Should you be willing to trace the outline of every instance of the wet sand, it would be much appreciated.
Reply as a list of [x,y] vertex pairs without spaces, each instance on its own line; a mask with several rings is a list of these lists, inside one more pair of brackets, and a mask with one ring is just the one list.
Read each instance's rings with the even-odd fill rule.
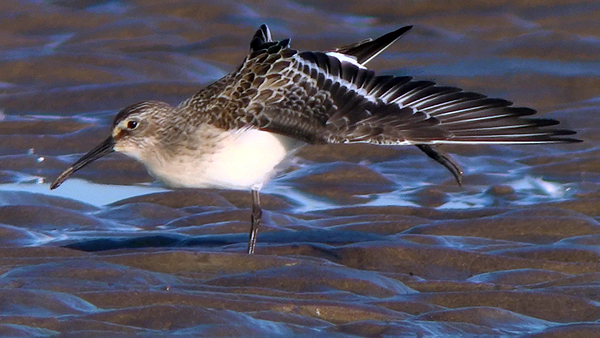
[[[131,336],[323,336],[476,336],[590,337],[600,331],[600,192],[600,124],[599,6],[594,2],[503,2],[487,5],[472,1],[446,3],[431,1],[374,4],[351,0],[343,6],[331,1],[213,3],[190,1],[166,4],[159,1],[92,2],[88,1],[19,2],[10,0],[0,3],[0,283],[0,336],[126,337]],[[300,150],[293,169],[267,186],[262,197],[264,225],[259,234],[256,256],[245,255],[250,209],[250,192],[214,190],[167,190],[156,184],[139,163],[114,153],[77,173],[75,180],[50,193],[48,183],[80,155],[105,138],[117,110],[144,99],[157,99],[175,104],[236,67],[246,54],[250,37],[261,23],[268,23],[275,38],[292,37],[292,46],[299,49],[327,49],[382,34],[401,25],[416,25],[409,34],[369,65],[385,73],[409,75],[503,98],[538,109],[540,117],[557,118],[586,142],[574,145],[445,147],[466,170],[462,187],[457,186],[451,174],[415,149],[364,145],[309,146]]]

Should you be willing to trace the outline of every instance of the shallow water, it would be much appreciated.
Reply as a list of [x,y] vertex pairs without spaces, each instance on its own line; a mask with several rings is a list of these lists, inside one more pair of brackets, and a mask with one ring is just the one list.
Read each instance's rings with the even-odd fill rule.
[[[0,2],[0,309],[0,335],[11,336],[171,336],[424,336],[475,335],[590,336],[600,330],[600,225],[600,126],[597,115],[600,108],[600,5],[595,1],[507,1],[489,6],[476,1],[347,2],[319,1],[208,2],[188,1],[5,1]],[[362,145],[306,147],[300,150],[292,172],[273,180],[262,196],[265,224],[258,238],[257,256],[245,256],[251,195],[244,191],[198,190],[169,190],[155,183],[140,164],[117,154],[98,160],[51,193],[47,184],[79,156],[105,138],[114,113],[125,106],[144,99],[157,99],[175,104],[236,67],[246,54],[250,38],[259,24],[267,22],[276,38],[292,37],[293,48],[323,50],[380,35],[405,24],[415,26],[409,34],[369,64],[384,73],[410,75],[506,99],[538,109],[540,116],[558,119],[586,142],[573,145],[445,147],[466,171],[460,188],[450,174],[416,149]]]

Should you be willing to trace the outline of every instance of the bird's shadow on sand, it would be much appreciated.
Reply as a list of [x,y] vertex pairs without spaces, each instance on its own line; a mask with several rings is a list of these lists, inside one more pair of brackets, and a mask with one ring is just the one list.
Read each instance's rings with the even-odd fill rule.
[[[89,252],[97,252],[121,249],[162,248],[172,248],[195,247],[214,248],[235,245],[246,245],[248,238],[248,234],[218,234],[214,235],[190,236],[175,234],[153,234],[148,235],[121,237],[99,238],[75,241],[62,245],[62,247]],[[359,242],[380,241],[387,236],[376,234],[353,231],[336,231],[316,229],[314,230],[273,232],[259,233],[258,241],[259,245],[289,244],[342,245]]]

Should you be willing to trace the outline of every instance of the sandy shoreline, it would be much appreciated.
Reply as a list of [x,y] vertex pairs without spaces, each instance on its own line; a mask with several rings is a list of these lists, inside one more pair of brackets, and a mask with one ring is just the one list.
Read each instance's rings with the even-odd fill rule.
[[[92,2],[69,1],[35,2],[8,0],[0,5],[0,237],[0,336],[124,337],[129,336],[370,336],[590,336],[599,331],[600,230],[599,81],[598,4],[579,0],[552,6],[545,2],[503,2],[488,6],[474,1],[446,4],[431,1],[407,2],[400,6],[351,1],[342,8],[330,1],[217,3],[186,1],[177,4],[148,1]],[[167,191],[154,185],[141,164],[114,154],[77,173],[81,180],[62,187],[69,190],[52,196],[46,186],[65,167],[105,136],[115,113],[125,106],[144,99],[158,99],[175,104],[237,66],[246,54],[250,36],[262,22],[269,23],[275,38],[291,37],[294,48],[327,49],[381,34],[400,25],[415,24],[412,32],[369,66],[375,69],[467,88],[538,109],[541,116],[560,120],[586,142],[575,145],[519,147],[446,147],[466,169],[463,187],[458,187],[450,174],[414,149],[362,145],[310,147],[301,150],[292,171],[266,188],[262,199],[265,215],[255,257],[245,254],[251,198],[246,191],[192,190]],[[108,194],[107,198],[95,200],[93,194]]]

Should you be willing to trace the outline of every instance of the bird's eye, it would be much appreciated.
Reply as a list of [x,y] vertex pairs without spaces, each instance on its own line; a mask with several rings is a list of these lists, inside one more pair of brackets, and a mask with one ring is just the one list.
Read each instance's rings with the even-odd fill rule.
[[126,125],[129,130],[133,130],[137,128],[138,124],[138,121],[131,120],[127,122],[127,125]]

